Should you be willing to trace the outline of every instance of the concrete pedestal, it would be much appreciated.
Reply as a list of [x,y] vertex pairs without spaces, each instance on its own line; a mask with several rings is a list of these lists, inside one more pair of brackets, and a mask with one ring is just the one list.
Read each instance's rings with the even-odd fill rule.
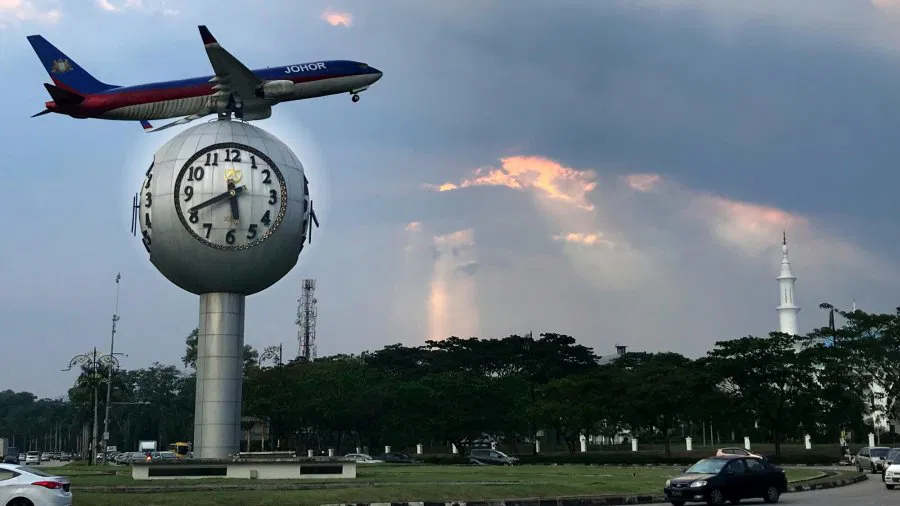
[[238,451],[240,447],[243,355],[244,339],[245,295],[230,293],[209,293],[200,295],[200,312],[199,325],[193,450],[195,458],[208,459],[223,459]]

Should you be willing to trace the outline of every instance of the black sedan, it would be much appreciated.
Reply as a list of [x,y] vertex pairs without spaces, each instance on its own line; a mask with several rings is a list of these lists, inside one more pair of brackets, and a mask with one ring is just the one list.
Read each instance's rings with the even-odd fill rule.
[[665,497],[674,506],[682,506],[688,502],[705,502],[710,505],[722,505],[729,501],[735,504],[743,499],[762,498],[768,503],[776,503],[787,488],[787,479],[783,470],[772,465],[762,458],[733,455],[725,455],[701,460],[689,468],[682,474],[667,480],[664,490]]

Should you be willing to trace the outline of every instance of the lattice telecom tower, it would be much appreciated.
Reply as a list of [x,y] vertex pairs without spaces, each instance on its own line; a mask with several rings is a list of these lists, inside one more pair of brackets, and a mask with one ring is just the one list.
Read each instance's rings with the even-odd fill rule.
[[314,279],[304,279],[302,283],[302,288],[301,297],[298,301],[297,318],[298,331],[299,353],[298,358],[305,361],[313,361],[316,357],[316,346],[315,342],[317,309],[317,300],[314,296],[315,288],[316,283]]

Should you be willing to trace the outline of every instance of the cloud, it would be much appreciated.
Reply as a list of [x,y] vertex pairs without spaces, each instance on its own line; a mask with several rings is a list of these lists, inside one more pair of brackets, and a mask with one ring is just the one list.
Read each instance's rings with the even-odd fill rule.
[[479,329],[479,316],[476,298],[476,282],[472,277],[477,269],[475,254],[474,230],[470,228],[432,237],[435,254],[432,273],[428,306],[429,320],[428,339],[443,339],[452,335],[463,337],[477,336]]
[[5,28],[14,23],[29,22],[33,21],[48,24],[55,24],[59,22],[62,17],[62,11],[56,7],[57,3],[53,2],[25,0],[0,0],[0,29]]
[[616,245],[611,241],[605,239],[602,233],[569,232],[552,236],[553,240],[560,241],[587,246],[600,246],[613,247]]
[[595,173],[590,170],[578,170],[564,166],[557,162],[541,156],[513,156],[500,159],[501,164],[499,168],[488,167],[475,169],[470,177],[464,178],[457,183],[444,183],[436,185],[425,185],[426,188],[438,191],[446,191],[479,186],[502,186],[518,190],[531,189],[544,198],[571,204],[586,210],[592,210],[593,206],[588,199],[588,194],[596,188]]
[[347,12],[334,10],[330,8],[328,8],[320,14],[321,19],[333,26],[339,26],[350,27],[353,22],[353,17],[351,13]]
[[660,181],[661,177],[656,174],[631,174],[625,178],[628,185],[634,190],[642,192],[649,192],[653,190],[656,184]]
[[422,226],[421,222],[417,221],[412,221],[407,224],[404,228],[405,230],[409,232],[413,232],[420,231]]
[[886,10],[896,9],[900,8],[900,0],[871,0],[871,4],[875,7],[879,9]]
[[181,12],[174,8],[170,7],[169,2],[162,0],[96,0],[96,5],[101,9],[108,12],[124,12],[128,11],[153,14],[173,15],[177,15]]

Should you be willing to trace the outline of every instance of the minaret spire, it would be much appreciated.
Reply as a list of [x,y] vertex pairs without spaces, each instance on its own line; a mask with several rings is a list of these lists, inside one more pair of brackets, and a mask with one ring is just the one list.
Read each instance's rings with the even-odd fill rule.
[[780,291],[780,304],[777,308],[779,319],[779,331],[791,335],[798,335],[798,315],[800,308],[794,303],[794,285],[797,278],[792,271],[788,256],[788,249],[786,237],[786,231],[783,231],[782,250],[782,259],[780,273],[777,279]]

